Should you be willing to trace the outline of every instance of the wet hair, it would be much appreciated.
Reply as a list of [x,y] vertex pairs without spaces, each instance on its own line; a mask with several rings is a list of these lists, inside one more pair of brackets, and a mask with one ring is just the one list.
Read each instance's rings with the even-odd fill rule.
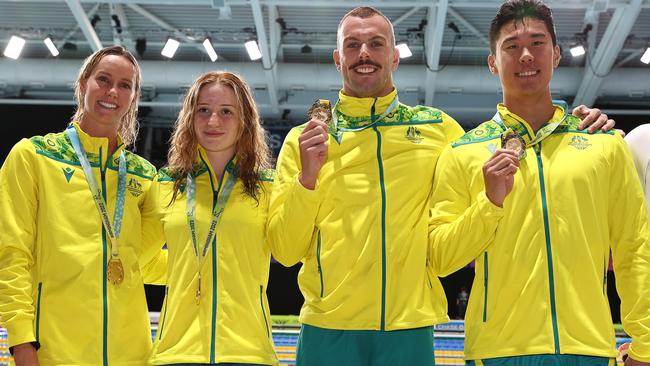
[[526,18],[532,18],[540,20],[544,22],[552,38],[553,46],[557,46],[556,34],[551,10],[547,5],[540,1],[536,0],[508,0],[502,4],[492,21],[490,26],[489,39],[491,53],[495,54],[496,43],[500,34],[501,28],[505,25],[512,22],[521,22]]
[[237,164],[237,177],[242,181],[245,194],[258,201],[259,188],[258,179],[263,170],[270,168],[270,154],[266,139],[266,132],[262,127],[257,108],[250,89],[243,79],[234,73],[222,71],[216,71],[203,74],[196,79],[189,89],[185,97],[170,140],[170,149],[168,155],[168,169],[173,177],[177,178],[175,182],[173,195],[170,204],[175,200],[181,185],[185,183],[187,174],[196,168],[198,140],[194,128],[194,120],[197,109],[199,94],[203,87],[213,83],[218,83],[231,89],[234,93],[239,119],[239,132],[235,146],[235,156]]

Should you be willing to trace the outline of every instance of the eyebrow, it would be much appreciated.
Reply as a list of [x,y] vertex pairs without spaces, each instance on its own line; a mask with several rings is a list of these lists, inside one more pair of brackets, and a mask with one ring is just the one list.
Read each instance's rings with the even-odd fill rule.
[[[347,36],[349,37],[345,37],[343,41],[345,42],[351,40],[359,41],[360,39],[354,36]],[[388,38],[381,36],[383,35],[376,35],[372,37],[371,36],[370,40],[374,40],[378,39],[382,40],[386,40]]]
[[[543,33],[535,33],[531,35],[530,38],[543,38],[547,37],[547,34]],[[504,44],[508,42],[514,41],[520,38],[518,37],[520,36],[513,36],[506,38],[502,43]]]
[[[97,74],[103,74],[108,76],[112,78],[113,76],[114,75],[106,71],[100,70],[99,71],[98,69]],[[121,78],[120,81],[126,81],[130,83],[132,83],[134,82],[130,79],[125,78]]]
[[[199,102],[198,101],[197,106],[204,105],[209,105],[212,103],[204,102]],[[234,105],[228,104],[219,104],[219,106],[223,106],[232,107],[234,108]]]

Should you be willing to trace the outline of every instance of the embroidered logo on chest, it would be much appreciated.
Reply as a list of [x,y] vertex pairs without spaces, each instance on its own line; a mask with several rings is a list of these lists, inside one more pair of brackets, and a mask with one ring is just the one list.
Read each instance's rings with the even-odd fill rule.
[[71,178],[75,171],[71,168],[69,167],[65,167],[67,168],[62,168],[63,172],[67,182],[69,183]]
[[127,187],[128,191],[135,197],[137,197],[143,193],[142,188],[142,184],[138,182],[135,178],[131,178],[128,182]]
[[423,139],[420,131],[417,127],[411,126],[412,127],[408,127],[407,132],[406,130],[405,138],[413,143],[417,144],[421,143]]
[[589,139],[581,136],[573,136],[568,144],[569,145],[579,150],[584,150],[591,146],[593,144],[589,143]]

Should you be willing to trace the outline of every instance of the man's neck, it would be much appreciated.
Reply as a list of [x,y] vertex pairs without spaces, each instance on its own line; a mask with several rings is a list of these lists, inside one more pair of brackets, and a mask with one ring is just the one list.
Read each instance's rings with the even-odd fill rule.
[[536,132],[553,117],[555,110],[550,93],[540,96],[509,96],[504,93],[504,104],[508,109],[511,112],[524,119],[531,127]]

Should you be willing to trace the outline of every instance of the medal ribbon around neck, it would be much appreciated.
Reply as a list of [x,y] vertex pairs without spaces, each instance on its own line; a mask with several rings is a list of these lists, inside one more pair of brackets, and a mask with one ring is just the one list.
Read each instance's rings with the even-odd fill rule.
[[[126,182],[126,164],[125,151],[122,150],[119,157],[118,176],[118,187],[112,226],[110,220],[107,205],[105,200],[92,172],[91,166],[81,143],[76,129],[72,125],[65,130],[73,146],[75,152],[79,160],[96,207],[100,215],[103,225],[110,240],[110,244],[111,258],[108,263],[115,261],[119,262],[113,270],[121,273],[114,273],[115,277],[108,273],[109,280],[116,285],[122,282],[123,278],[123,268],[119,259],[119,240],[123,217],[125,200]],[[114,268],[110,265],[109,268]]]
[[371,123],[360,127],[352,128],[346,128],[338,126],[338,113],[337,113],[339,102],[336,103],[332,111],[332,115],[333,131],[338,136],[342,132],[354,132],[363,130],[369,128],[373,126],[384,119],[388,115],[396,110],[399,104],[399,100],[397,94],[395,96],[386,110],[380,115],[376,118],[374,118],[374,115],[371,115]]
[[195,211],[196,209],[196,182],[194,176],[190,173],[187,174],[187,201],[186,210],[187,220],[195,256],[197,260],[197,267],[198,283],[196,293],[196,301],[198,306],[200,301],[201,291],[201,270],[207,258],[207,253],[213,238],[216,234],[216,230],[231,192],[235,184],[236,179],[236,174],[230,173],[222,191],[218,193],[217,203],[213,208],[212,215],[207,236],[202,249],[200,250],[197,236]]
[[[563,123],[567,116],[566,112],[564,116],[561,121],[546,124],[538,130],[534,138],[530,141],[526,143],[526,147],[530,147],[535,145],[550,135]],[[508,130],[498,110],[493,117],[492,120],[499,124],[504,130]]]

